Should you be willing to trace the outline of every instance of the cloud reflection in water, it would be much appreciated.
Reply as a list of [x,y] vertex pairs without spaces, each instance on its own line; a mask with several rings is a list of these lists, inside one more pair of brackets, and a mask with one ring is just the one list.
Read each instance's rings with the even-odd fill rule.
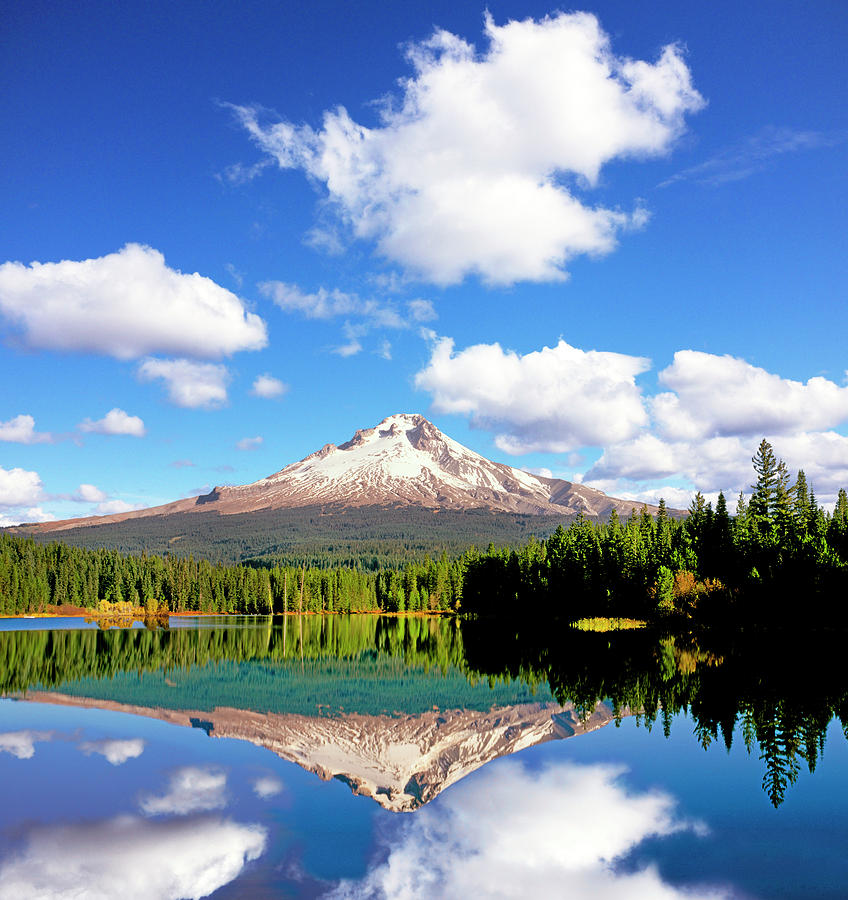
[[97,822],[34,827],[26,836],[26,848],[0,865],[0,900],[20,900],[27,897],[50,898],[84,897],[89,900],[172,900],[204,897],[236,878],[246,863],[259,857],[265,849],[267,834],[264,828],[211,817],[156,821],[125,815]]
[[616,872],[613,863],[647,839],[689,830],[703,835],[706,826],[677,817],[673,797],[659,791],[629,794],[618,780],[626,769],[609,765],[555,764],[534,773],[515,760],[503,762],[452,789],[435,804],[416,813],[382,863],[373,867],[361,881],[342,881],[329,896],[336,898],[416,898],[521,897],[618,898],[625,896],[632,900],[671,900],[727,896],[720,890],[683,891],[665,883],[654,866],[635,872]]
[[35,752],[35,743],[51,741],[54,735],[52,731],[19,730],[19,731],[0,733],[0,751],[9,753],[19,759],[29,759],[33,757]]
[[168,791],[162,796],[147,795],[140,800],[140,809],[147,815],[152,816],[173,814],[180,815],[223,808],[227,804],[226,792],[226,777],[224,773],[207,768],[188,766],[175,771],[171,778]]
[[267,775],[257,778],[253,783],[253,789],[255,794],[262,799],[268,799],[280,793],[283,789],[283,783],[278,779],[272,776]]
[[110,764],[116,766],[120,765],[128,760],[139,757],[143,752],[145,745],[145,741],[141,739],[105,739],[96,741],[80,742],[79,749],[87,755],[96,754],[102,755]]

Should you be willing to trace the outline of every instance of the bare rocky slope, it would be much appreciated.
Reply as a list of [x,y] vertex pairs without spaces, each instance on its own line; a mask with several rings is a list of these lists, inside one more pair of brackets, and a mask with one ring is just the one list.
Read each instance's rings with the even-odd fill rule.
[[208,494],[138,511],[26,525],[18,529],[31,533],[43,533],[150,517],[201,512],[235,515],[267,510],[315,506],[327,507],[408,506],[453,510],[485,509],[518,514],[607,517],[613,509],[625,517],[643,504],[615,498],[581,484],[539,476],[489,460],[448,437],[421,415],[396,413],[372,428],[358,430],[350,440],[338,446],[331,444],[265,478],[246,485],[216,487]]
[[370,797],[389,811],[410,812],[422,806],[451,785],[492,760],[547,741],[571,737],[601,728],[614,719],[612,709],[601,703],[588,717],[580,718],[570,704],[564,707],[554,703],[530,703],[494,708],[487,712],[468,710],[435,710],[416,715],[368,715],[314,716],[266,713],[222,707],[209,711],[181,711],[146,707],[54,693],[28,692],[25,698],[30,701],[114,710],[204,729],[210,736],[241,739],[262,746],[326,780],[334,778],[347,784],[355,794]]

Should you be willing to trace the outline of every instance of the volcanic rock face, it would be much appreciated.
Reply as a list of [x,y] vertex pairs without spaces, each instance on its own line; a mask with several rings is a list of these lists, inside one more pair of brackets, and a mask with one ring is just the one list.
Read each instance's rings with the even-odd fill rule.
[[268,477],[247,485],[218,487],[206,495],[140,511],[26,526],[26,531],[51,531],[149,516],[199,511],[238,514],[261,510],[311,506],[395,506],[416,505],[436,509],[461,510],[479,508],[525,514],[607,517],[613,509],[625,516],[643,505],[632,501],[616,499],[592,488],[558,479],[541,477],[489,460],[448,437],[421,415],[398,414],[387,417],[375,427],[357,431],[350,440],[338,446],[331,444]]
[[598,729],[613,720],[612,709],[600,703],[590,716],[581,719],[570,704],[564,707],[554,703],[533,703],[495,708],[487,712],[468,710],[432,711],[417,715],[370,715],[312,716],[255,712],[222,707],[210,712],[165,710],[49,693],[29,692],[25,699],[48,703],[108,709],[143,715],[186,726],[200,727],[211,736],[247,740],[327,780],[334,778],[348,784],[355,794],[370,797],[389,811],[408,812],[423,806],[448,787],[488,762],[543,742],[570,737]]

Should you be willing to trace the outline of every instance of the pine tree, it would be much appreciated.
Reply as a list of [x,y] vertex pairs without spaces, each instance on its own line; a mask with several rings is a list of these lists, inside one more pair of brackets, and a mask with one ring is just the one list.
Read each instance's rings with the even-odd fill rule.
[[806,531],[810,518],[810,512],[811,508],[810,501],[809,490],[804,470],[802,469],[798,472],[794,488],[794,510],[796,521],[803,530]]
[[757,477],[756,483],[752,485],[753,493],[749,508],[752,521],[761,530],[771,524],[774,511],[774,506],[781,475],[778,470],[778,462],[774,454],[771,444],[764,438],[761,442],[755,455],[752,459],[753,466]]
[[838,494],[833,517],[840,525],[844,527],[848,526],[848,494],[844,488],[840,488]]
[[731,544],[731,522],[727,507],[726,499],[724,494],[721,491],[718,496],[714,518],[714,527],[716,550],[720,558],[730,551]]
[[656,518],[656,531],[653,551],[654,561],[657,566],[668,565],[670,560],[671,544],[671,540],[670,527],[666,503],[664,498],[659,498],[658,510]]
[[791,533],[794,523],[795,493],[795,485],[790,487],[788,470],[784,460],[779,460],[777,467],[777,478],[774,495],[774,510],[773,517],[781,542]]

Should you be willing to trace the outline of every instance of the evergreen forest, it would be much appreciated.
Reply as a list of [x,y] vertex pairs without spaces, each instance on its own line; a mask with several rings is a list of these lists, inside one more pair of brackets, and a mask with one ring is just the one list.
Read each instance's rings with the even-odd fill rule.
[[819,505],[803,471],[792,481],[784,461],[777,459],[770,444],[763,439],[753,460],[755,479],[750,496],[739,495],[735,516],[729,514],[724,493],[719,493],[715,508],[698,492],[685,519],[670,518],[662,500],[656,517],[644,511],[621,522],[614,513],[605,524],[580,518],[567,528],[559,527],[546,541],[531,540],[519,549],[490,547],[486,553],[468,553],[464,559],[463,612],[500,616],[517,609],[573,621],[587,617],[631,617],[644,620],[677,619],[691,624],[797,626],[801,615],[813,617],[800,624],[848,624],[848,497],[842,488],[831,515]]
[[395,569],[373,572],[351,567],[322,568],[259,564],[228,566],[190,557],[123,554],[115,550],[89,550],[60,543],[39,544],[31,539],[0,534],[0,615],[34,614],[64,607],[88,609],[100,613],[143,610],[152,617],[163,613],[211,613],[270,614],[292,612],[432,612],[458,610],[461,596],[462,560],[449,561],[444,552],[437,561],[430,558]]

